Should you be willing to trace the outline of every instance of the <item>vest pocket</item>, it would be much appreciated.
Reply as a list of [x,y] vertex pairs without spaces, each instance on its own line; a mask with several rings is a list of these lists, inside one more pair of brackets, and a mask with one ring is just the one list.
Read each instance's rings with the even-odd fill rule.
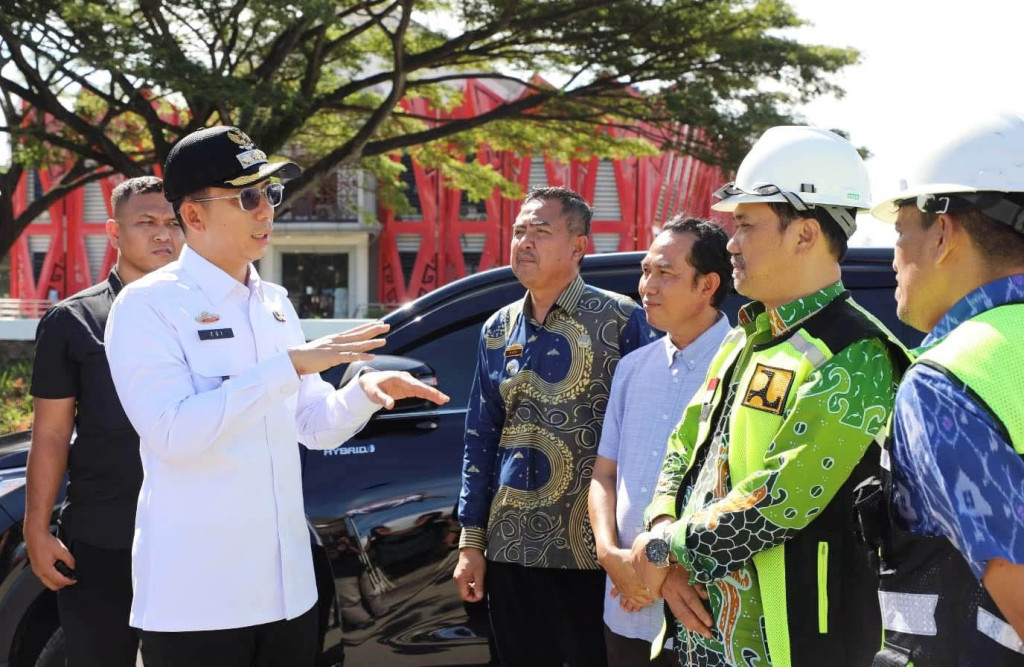
[[827,541],[818,541],[817,560],[817,592],[818,630],[819,634],[828,634],[828,567],[829,545]]

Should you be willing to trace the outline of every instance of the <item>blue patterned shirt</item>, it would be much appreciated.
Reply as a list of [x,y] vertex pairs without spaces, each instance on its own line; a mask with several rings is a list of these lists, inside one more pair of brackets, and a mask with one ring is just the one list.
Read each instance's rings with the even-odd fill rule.
[[[622,358],[615,373],[598,451],[599,455],[616,462],[616,520],[619,548],[630,548],[643,529],[643,512],[652,499],[666,451],[666,444],[690,400],[703,383],[709,364],[731,327],[727,318],[722,314],[715,323],[683,349],[677,348],[667,335],[657,342],[630,353]],[[664,624],[663,604],[660,600],[636,612],[623,610],[617,599],[610,598],[611,580],[606,578],[604,622],[613,632],[621,636],[653,642]]]
[[459,518],[463,528],[460,546],[485,549],[489,560],[533,567],[584,569],[598,569],[592,530],[589,523],[587,497],[613,374],[621,356],[655,339],[655,333],[648,327],[644,311],[631,298],[590,287],[578,276],[558,298],[542,324],[533,317],[529,296],[501,309],[484,324],[479,345],[477,367],[467,413]]
[[[947,537],[966,559],[979,580],[991,559],[997,557],[1019,564],[1024,563],[1024,461],[1000,433],[992,417],[941,372],[927,366],[914,365],[905,376],[897,392],[893,430],[895,504],[908,529],[916,534]],[[921,345],[927,347],[963,322],[983,312],[1012,301],[1024,300],[1024,275],[1016,275],[986,284],[961,299],[941,320]]]

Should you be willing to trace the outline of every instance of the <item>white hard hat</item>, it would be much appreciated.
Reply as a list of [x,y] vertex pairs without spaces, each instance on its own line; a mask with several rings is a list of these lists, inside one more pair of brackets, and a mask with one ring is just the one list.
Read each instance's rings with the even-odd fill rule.
[[848,237],[857,229],[855,219],[847,209],[870,209],[870,180],[862,159],[857,151],[847,140],[828,130],[805,126],[777,126],[769,129],[761,136],[741,163],[735,181],[721,188],[714,196],[719,199],[711,208],[720,211],[733,211],[738,204],[751,203],[788,202],[801,212],[820,206],[830,213]]
[[[950,209],[951,197],[929,197],[929,195],[963,195],[953,198],[953,206],[958,202],[981,209],[984,213],[1024,232],[1024,210],[996,193],[1024,193],[1024,118],[1017,114],[1001,114],[973,123],[967,130],[944,142],[924,156],[906,178],[901,180],[898,192],[875,206],[871,212],[873,216],[887,222],[896,222],[899,202],[917,198],[919,207],[924,211],[942,213]],[[982,196],[974,193],[993,193]]]

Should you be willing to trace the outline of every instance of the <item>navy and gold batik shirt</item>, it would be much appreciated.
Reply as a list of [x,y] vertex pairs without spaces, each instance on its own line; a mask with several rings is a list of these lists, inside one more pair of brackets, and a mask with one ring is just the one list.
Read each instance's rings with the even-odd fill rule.
[[588,492],[614,369],[622,356],[656,338],[641,308],[630,298],[588,286],[578,276],[558,298],[542,324],[533,318],[529,296],[496,312],[483,326],[467,416],[459,516],[463,529],[460,546],[484,549],[489,560],[533,567],[585,569],[599,569],[587,509]]

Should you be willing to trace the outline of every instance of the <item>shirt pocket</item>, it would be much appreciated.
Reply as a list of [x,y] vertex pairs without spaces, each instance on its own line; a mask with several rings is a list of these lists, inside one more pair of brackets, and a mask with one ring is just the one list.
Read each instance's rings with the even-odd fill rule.
[[231,340],[219,340],[215,341],[201,341],[194,349],[187,351],[188,360],[193,384],[197,394],[214,390],[220,387],[224,381],[241,374],[248,370],[248,366],[243,360],[237,350],[237,343]]

